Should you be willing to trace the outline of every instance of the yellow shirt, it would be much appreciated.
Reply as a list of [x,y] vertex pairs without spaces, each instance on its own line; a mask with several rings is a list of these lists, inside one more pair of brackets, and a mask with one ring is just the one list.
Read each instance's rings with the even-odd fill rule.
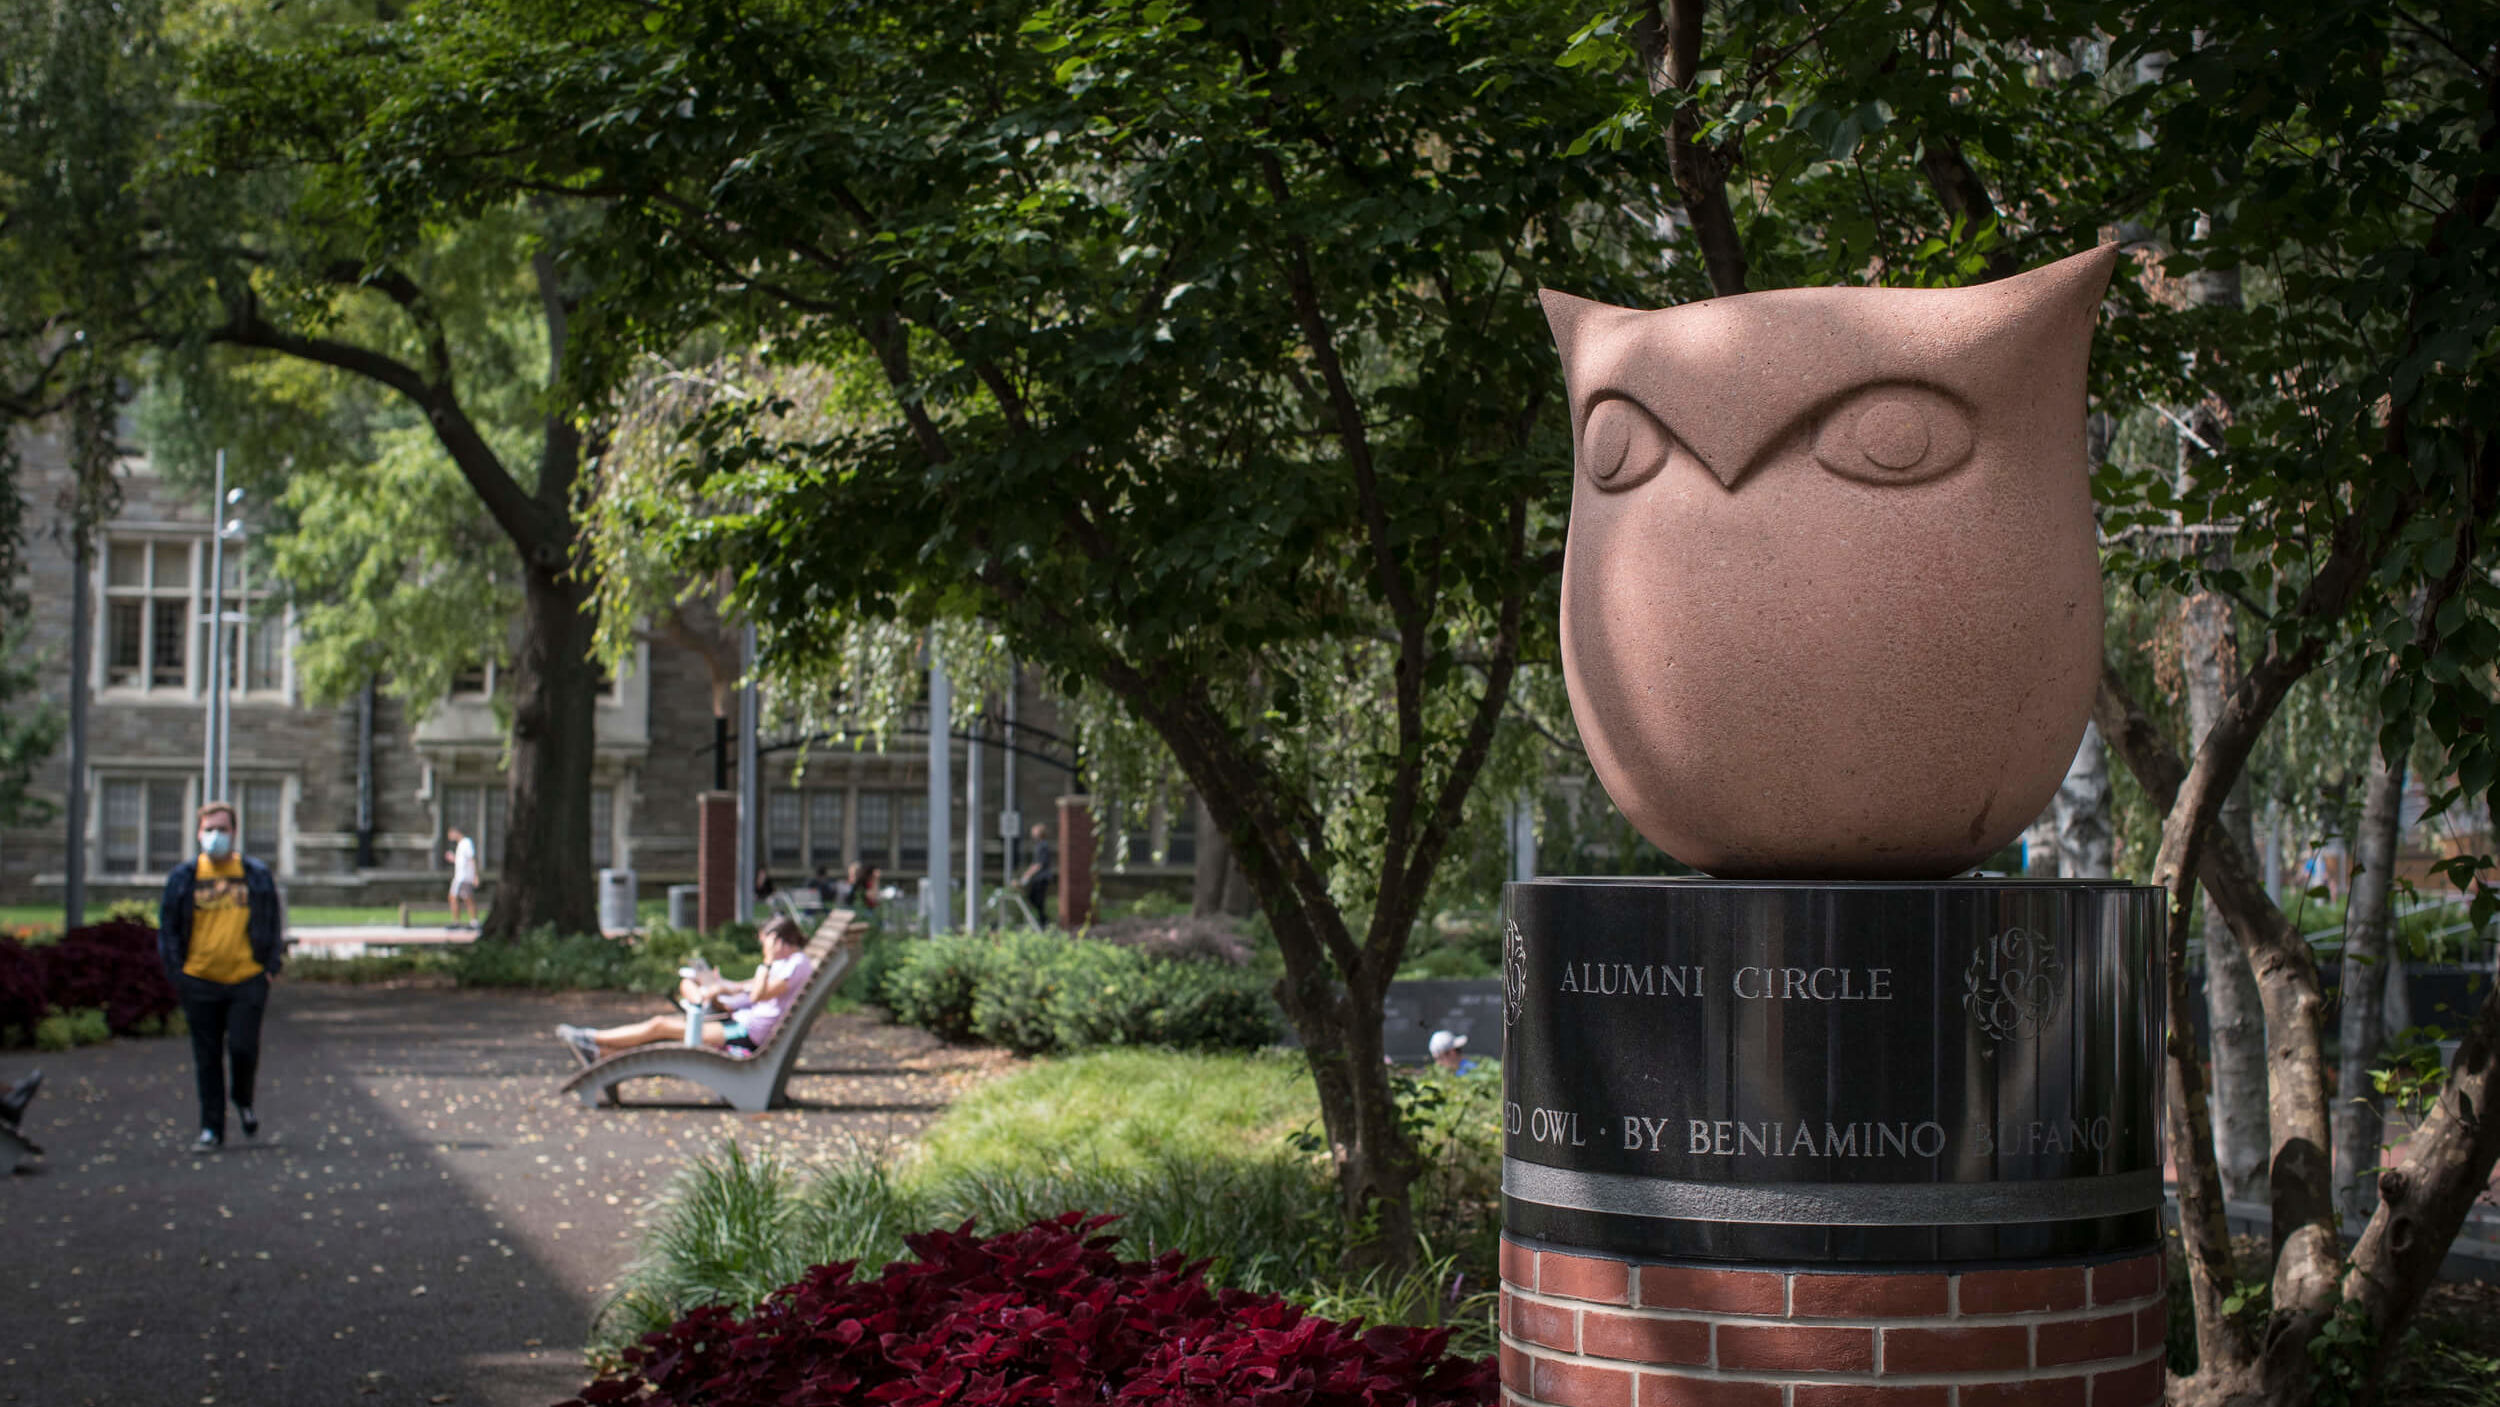
[[250,910],[242,860],[238,855],[215,861],[203,853],[195,869],[194,909],[188,954],[183,971],[189,976],[224,984],[241,983],[264,971],[252,954],[248,931]]

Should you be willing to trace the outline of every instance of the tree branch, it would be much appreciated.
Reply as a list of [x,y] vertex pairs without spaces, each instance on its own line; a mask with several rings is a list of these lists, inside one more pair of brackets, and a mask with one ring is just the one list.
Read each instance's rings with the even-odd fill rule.
[[[1726,189],[1725,178],[1733,163],[1733,150],[1702,145],[1698,103],[1689,99],[1680,105],[1668,125],[1669,168],[1694,229],[1716,296],[1729,296],[1747,291],[1748,262]],[[1650,93],[1688,92],[1699,74],[1707,4],[1702,0],[1640,0],[1632,33]]]
[[229,308],[228,322],[210,334],[208,341],[296,357],[361,376],[400,393],[425,413],[440,442],[495,521],[526,558],[556,535],[541,506],[513,480],[449,387],[435,384],[415,367],[374,349],[326,338],[306,336],[281,330],[262,317],[256,300],[248,295]]
[[[1950,218],[1968,231],[1975,232],[1996,223],[2000,218],[1991,196],[1954,135],[1930,130],[1921,134],[1920,167],[1938,201]],[[2013,250],[2002,241],[1985,256],[1986,279],[1993,281],[2019,273],[2019,261]]]

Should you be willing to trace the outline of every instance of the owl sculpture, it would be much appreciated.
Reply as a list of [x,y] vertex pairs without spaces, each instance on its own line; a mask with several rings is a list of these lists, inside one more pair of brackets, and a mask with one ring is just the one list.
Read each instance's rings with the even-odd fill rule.
[[1672,856],[1721,878],[1931,879],[1964,871],[2024,830],[2056,790],[2082,736],[2101,664],[2102,601],[2085,440],[2085,378],[2091,326],[2118,254],[2107,246],[2003,281],[1958,290],[1829,288],[1763,292],[1644,312],[1543,292],[1567,380],[1578,469],[1562,580],[1561,651],[1575,717],[1600,782],[1641,833]]

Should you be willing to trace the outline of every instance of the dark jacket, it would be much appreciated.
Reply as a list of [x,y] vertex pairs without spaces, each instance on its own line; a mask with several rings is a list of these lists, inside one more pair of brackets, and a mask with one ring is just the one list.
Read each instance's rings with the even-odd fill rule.
[[[243,863],[249,909],[247,933],[254,960],[268,973],[276,975],[283,967],[284,953],[282,900],[273,875],[264,863],[246,856]],[[168,875],[160,907],[159,948],[169,979],[178,979],[187,960],[192,928],[197,856],[178,866]]]

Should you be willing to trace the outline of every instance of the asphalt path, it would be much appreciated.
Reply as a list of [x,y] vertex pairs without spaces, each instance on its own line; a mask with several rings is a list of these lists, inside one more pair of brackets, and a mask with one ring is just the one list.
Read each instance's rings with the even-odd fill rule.
[[0,1403],[157,1407],[370,1403],[537,1407],[571,1396],[586,1379],[581,1350],[597,1307],[630,1260],[638,1219],[688,1157],[733,1137],[750,1151],[813,1157],[892,1145],[913,1136],[961,1089],[999,1067],[996,1053],[960,1050],[862,1015],[829,1015],[816,1026],[791,1087],[796,1108],[741,1116],[689,1083],[645,1081],[627,1087],[629,1108],[589,1110],[555,1089],[573,1061],[550,1033],[554,1022],[627,1020],[656,1008],[615,994],[474,993],[438,987],[358,988],[292,981],[277,986],[264,1035],[257,1141],[230,1125],[224,1153],[193,1157],[196,1116],[187,1040],[123,1040],[66,1053],[0,1052],[0,1085],[38,1064],[48,1076],[25,1127],[50,1155],[36,1172],[0,1178]]

